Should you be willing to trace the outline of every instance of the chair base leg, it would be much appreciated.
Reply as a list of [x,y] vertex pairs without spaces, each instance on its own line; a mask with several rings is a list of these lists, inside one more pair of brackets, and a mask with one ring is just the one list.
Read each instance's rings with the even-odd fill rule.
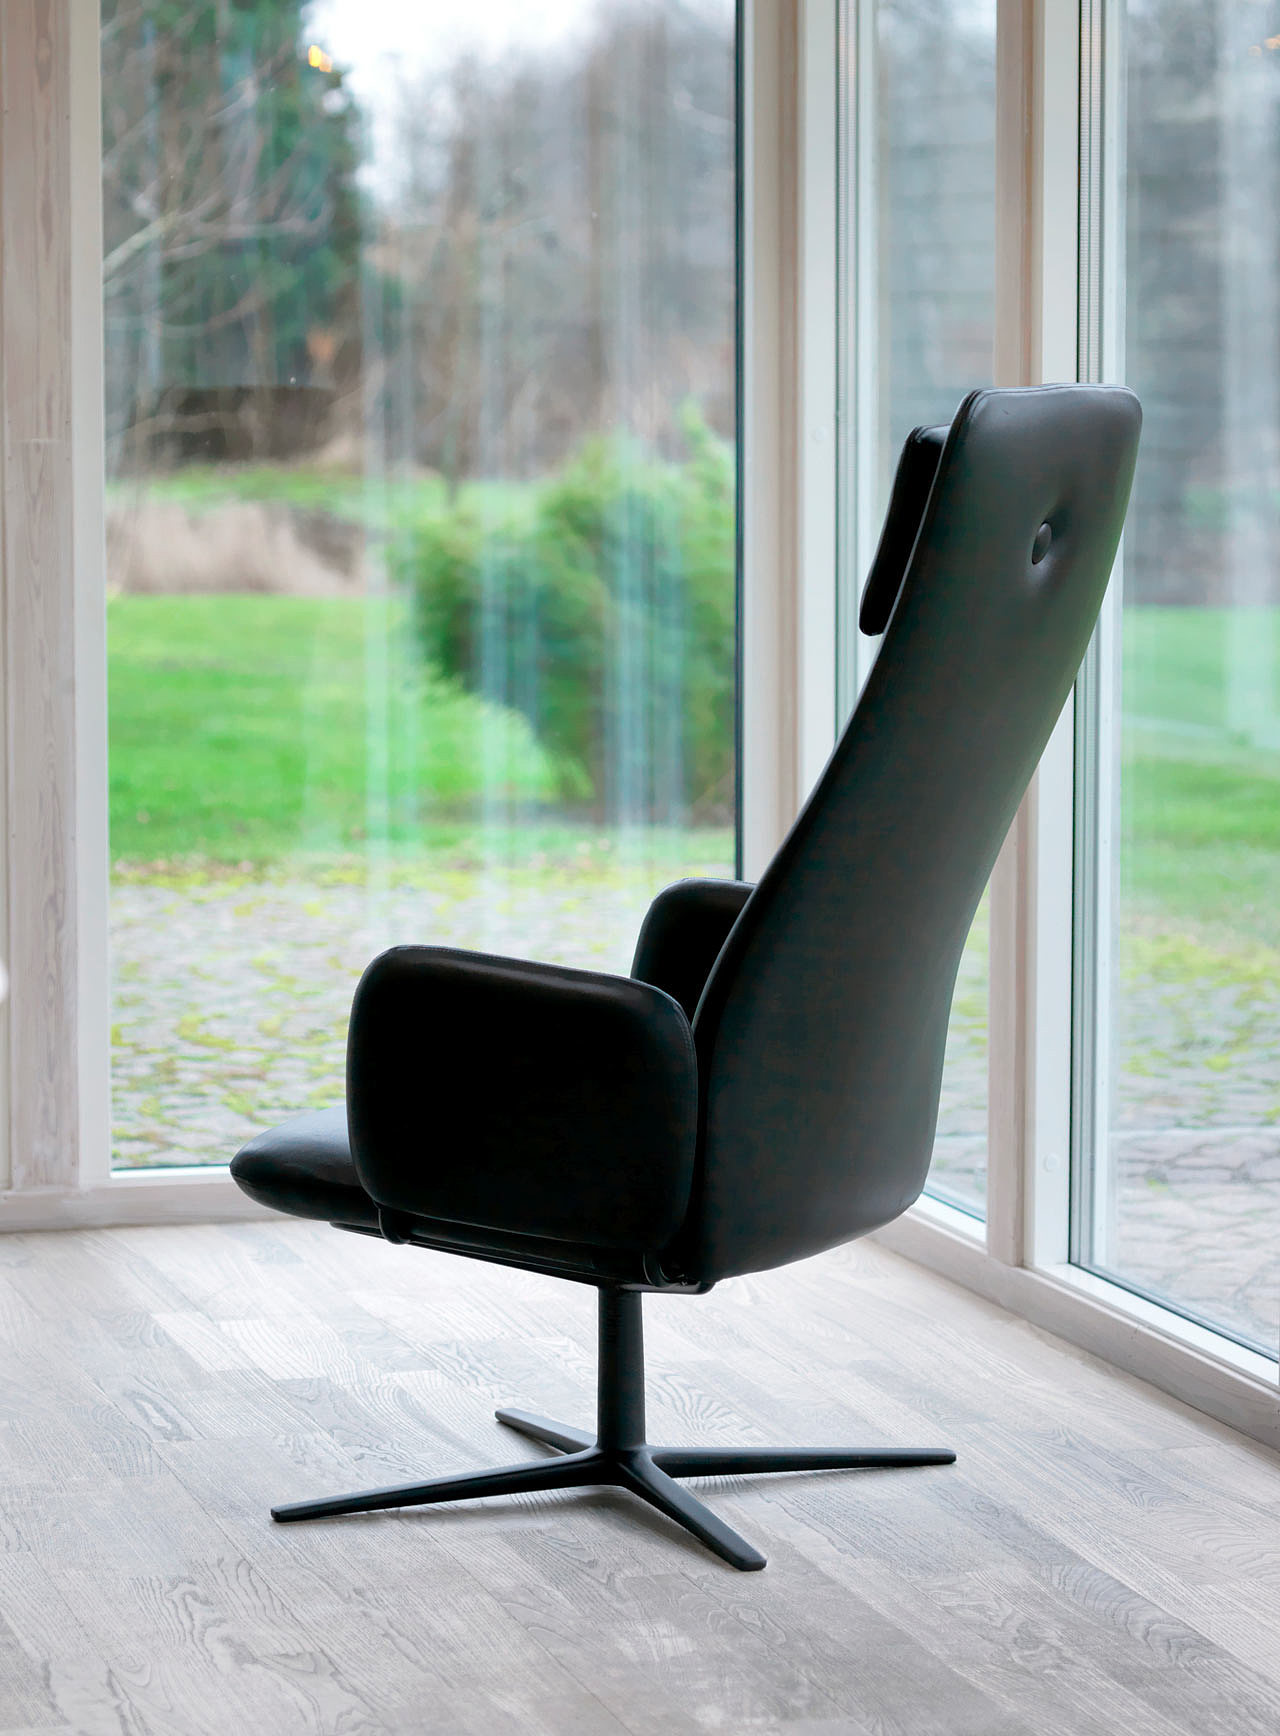
[[766,1566],[766,1558],[693,1495],[674,1480],[656,1463],[656,1455],[646,1451],[637,1455],[626,1467],[627,1473],[623,1484],[694,1536],[716,1555],[740,1571],[759,1571]]
[[732,1476],[845,1469],[885,1469],[944,1465],[955,1463],[956,1454],[947,1448],[818,1449],[794,1448],[694,1449],[652,1449],[653,1462],[671,1478]]
[[954,1463],[955,1455],[950,1449],[652,1448],[644,1438],[643,1364],[639,1293],[602,1290],[598,1427],[595,1435],[519,1410],[499,1409],[497,1419],[530,1439],[555,1449],[557,1455],[498,1469],[275,1507],[271,1517],[281,1523],[505,1495],[584,1487],[615,1487],[631,1491],[687,1531],[723,1560],[743,1572],[764,1568],[766,1558],[681,1485],[676,1479],[842,1469],[900,1468]]
[[273,1507],[272,1519],[283,1523],[510,1494],[579,1487],[620,1487],[638,1495],[693,1534],[721,1558],[743,1571],[764,1568],[765,1558],[658,1466],[653,1455],[644,1449],[621,1453],[593,1449],[554,1459],[543,1459],[501,1470],[378,1489],[337,1497]]
[[498,1421],[536,1442],[553,1447],[564,1453],[589,1450],[596,1445],[596,1437],[589,1432],[577,1430],[556,1423],[535,1414],[513,1409],[500,1409],[495,1413]]
[[593,1480],[582,1474],[596,1455],[588,1453],[549,1460],[545,1459],[479,1473],[370,1490],[343,1496],[277,1506],[270,1509],[273,1520],[283,1523],[502,1495],[572,1487]]
[[892,1468],[954,1463],[955,1454],[947,1449],[725,1449],[601,1448],[585,1433],[521,1411],[498,1410],[497,1419],[529,1437],[560,1449],[560,1455],[496,1470],[360,1492],[351,1495],[278,1506],[271,1510],[273,1519],[282,1523],[512,1494],[585,1487],[620,1487],[637,1495],[692,1534],[719,1557],[743,1572],[764,1568],[767,1559],[675,1480],[679,1478],[726,1476],[806,1470]]

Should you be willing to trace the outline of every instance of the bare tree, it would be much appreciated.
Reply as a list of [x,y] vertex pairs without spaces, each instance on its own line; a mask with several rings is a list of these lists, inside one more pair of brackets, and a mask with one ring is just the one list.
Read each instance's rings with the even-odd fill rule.
[[[301,0],[262,0],[249,10],[224,0],[104,0],[102,25],[103,103],[104,296],[108,338],[108,420],[116,465],[178,436],[206,444],[250,403],[262,421],[272,391],[331,386],[356,310],[360,223],[354,188],[356,160],[350,109],[338,70],[308,63],[301,39]],[[277,430],[259,430],[268,445]]]

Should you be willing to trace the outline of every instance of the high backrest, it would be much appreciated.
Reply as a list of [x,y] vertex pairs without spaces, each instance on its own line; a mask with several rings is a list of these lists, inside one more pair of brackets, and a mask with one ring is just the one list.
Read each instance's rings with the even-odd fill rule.
[[1000,846],[1077,673],[1098,613],[1122,529],[1142,418],[1137,399],[1123,388],[1075,385],[975,392],[962,404],[938,457],[912,461],[927,494],[883,642],[857,707],[806,806],[744,908],[709,978],[694,1019],[702,1101],[698,1175],[689,1218],[671,1258],[689,1278],[705,1281],[784,1263],[873,1230],[907,1209],[924,1186],[932,1152],[948,1019],[961,950]]

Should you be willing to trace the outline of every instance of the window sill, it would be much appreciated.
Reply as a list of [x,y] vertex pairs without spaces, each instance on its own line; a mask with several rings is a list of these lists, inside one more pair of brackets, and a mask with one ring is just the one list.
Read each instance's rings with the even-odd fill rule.
[[26,1231],[214,1221],[246,1221],[278,1215],[250,1200],[231,1180],[227,1166],[206,1166],[117,1172],[101,1185],[79,1190],[55,1188],[0,1193],[0,1231]]
[[985,1247],[986,1231],[985,1217],[980,1217],[959,1207],[944,1199],[926,1192],[920,1196],[913,1210],[921,1219],[981,1247]]
[[1020,1316],[1275,1449],[1280,1450],[1280,1370],[1276,1361],[1244,1348],[1106,1280],[1069,1265],[1044,1268],[1010,1267],[990,1256],[970,1226],[962,1231],[941,1216],[964,1221],[964,1215],[930,1200],[876,1234],[883,1245],[984,1296]]

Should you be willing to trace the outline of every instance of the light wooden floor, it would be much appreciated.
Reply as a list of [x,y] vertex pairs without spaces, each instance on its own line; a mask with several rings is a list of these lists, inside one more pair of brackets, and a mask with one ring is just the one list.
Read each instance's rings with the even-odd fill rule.
[[955,1468],[702,1483],[710,1502],[771,1557],[764,1574],[736,1575],[625,1495],[567,1494],[273,1528],[268,1503],[521,1458],[525,1448],[491,1419],[503,1400],[586,1424],[592,1408],[593,1293],[571,1286],[287,1222],[0,1238],[0,1731],[282,1736],[302,1731],[676,1735],[704,1730],[920,1736],[1242,1736],[1280,1731],[1280,1461],[1224,1429],[869,1244],[693,1299],[646,1302],[654,1440],[951,1443],[962,1455]]

